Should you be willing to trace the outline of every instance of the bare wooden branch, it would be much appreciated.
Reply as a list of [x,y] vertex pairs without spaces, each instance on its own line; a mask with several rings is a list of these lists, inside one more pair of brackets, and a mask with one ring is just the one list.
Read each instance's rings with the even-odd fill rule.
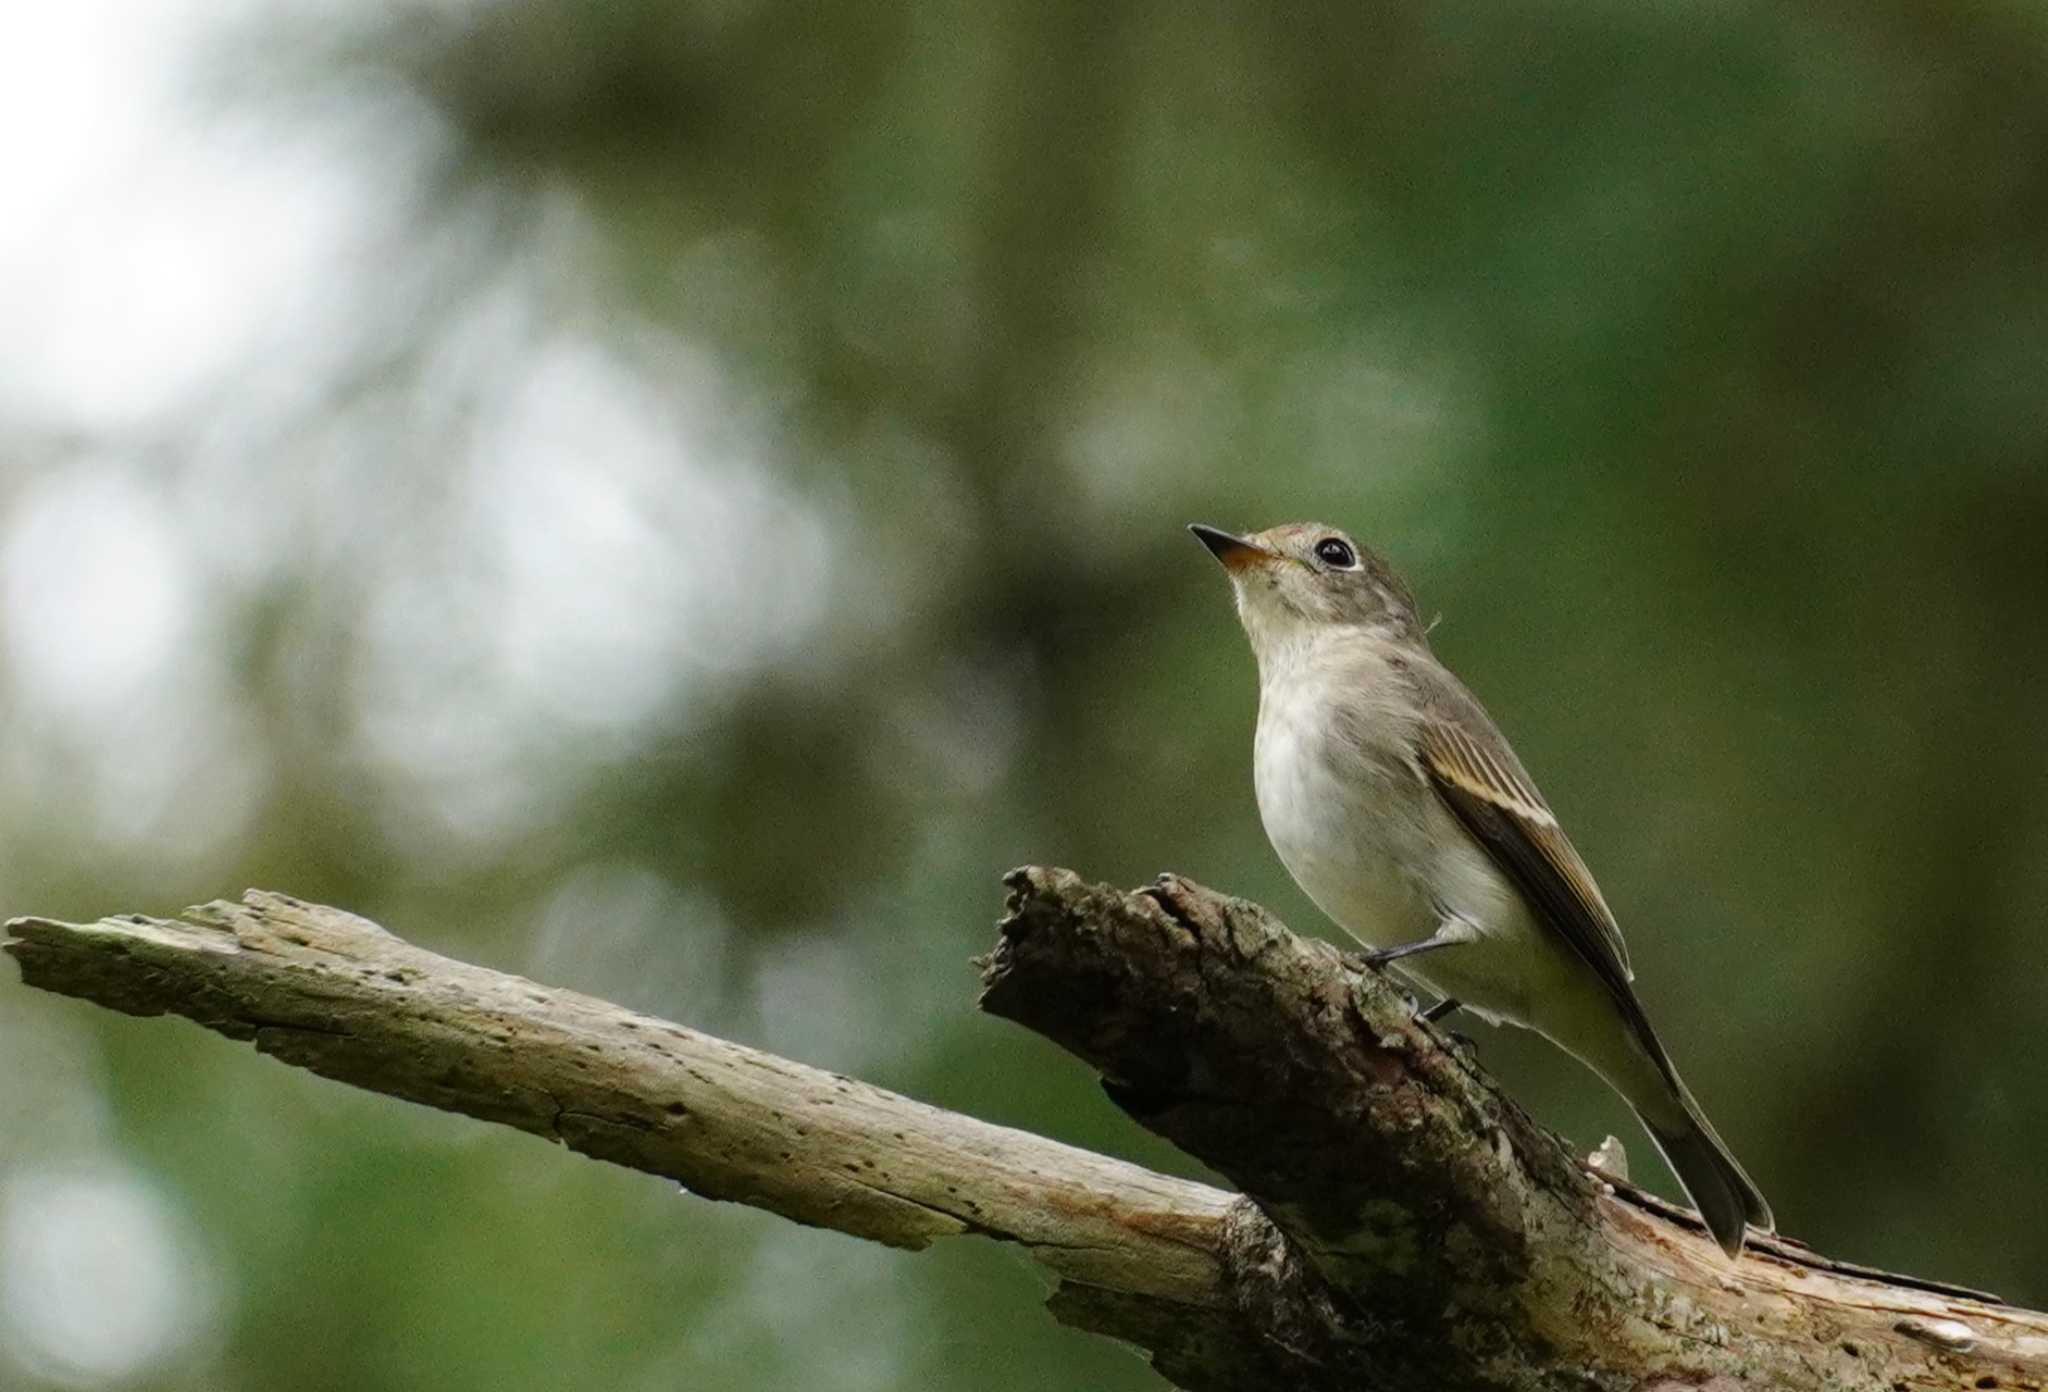
[[1100,1332],[1150,1338],[1170,1358],[1184,1342],[1211,1358],[1217,1350],[1215,1311],[1225,1305],[1218,1255],[1229,1194],[939,1108],[581,995],[439,956],[406,943],[362,917],[256,890],[239,903],[213,902],[170,922],[131,915],[79,926],[29,918],[12,921],[8,946],[28,983],[136,1015],[178,1014],[284,1061],[346,1083],[517,1128],[597,1158],[674,1179],[695,1195],[750,1204],[801,1222],[908,1249],[969,1232],[1019,1245],[1061,1282],[1054,1304],[1062,1319]]
[[2048,1316],[2017,1310],[1982,1294],[1828,1261],[1789,1240],[1757,1239],[1740,1263],[1727,1260],[1692,1215],[1590,1171],[1494,1086],[1464,1049],[1419,1020],[1384,976],[1352,967],[1330,944],[1295,937],[1262,909],[1169,876],[1137,894],[1089,884],[1065,870],[1014,871],[1001,944],[987,966],[984,1007],[1044,1033],[1102,1070],[1111,1097],[1136,1119],[1236,1182],[1277,1225],[1265,1270],[1231,1267],[1240,1306],[1262,1327],[1282,1331],[1297,1360],[1290,1387],[1677,1388],[1755,1386],[1779,1389],[2040,1388],[2048,1377]]
[[1689,1219],[1646,1195],[1592,1175],[1491,1085],[1466,1053],[1413,1019],[1400,994],[1326,945],[1294,937],[1261,910],[1170,877],[1137,894],[1091,885],[1062,870],[1024,870],[1012,875],[1010,910],[985,973],[984,1006],[1044,1033],[1100,1069],[1117,1104],[1243,1187],[1242,1198],[957,1114],[592,999],[433,955],[344,912],[258,891],[166,921],[130,916],[82,926],[16,919],[7,946],[29,983],[138,1015],[177,1014],[328,1078],[523,1129],[593,1156],[675,1179],[689,1190],[905,1248],[968,1232],[1019,1245],[1059,1280],[1051,1304],[1061,1320],[1139,1344],[1175,1384],[1202,1392],[1273,1388],[2040,1388],[2048,1378],[2048,1319],[1963,1292],[1824,1261],[1792,1243],[1772,1242],[1732,1265]]

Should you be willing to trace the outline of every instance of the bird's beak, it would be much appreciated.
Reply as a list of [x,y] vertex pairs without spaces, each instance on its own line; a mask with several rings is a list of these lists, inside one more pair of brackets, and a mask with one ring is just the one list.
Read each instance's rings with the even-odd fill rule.
[[1235,572],[1250,566],[1264,564],[1276,559],[1276,554],[1255,541],[1203,524],[1189,524],[1189,531],[1200,540],[1226,569]]

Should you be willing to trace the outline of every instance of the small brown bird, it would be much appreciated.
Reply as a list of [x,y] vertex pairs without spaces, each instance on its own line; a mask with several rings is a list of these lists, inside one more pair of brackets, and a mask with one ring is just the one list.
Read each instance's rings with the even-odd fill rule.
[[1626,946],[1596,883],[1508,743],[1476,699],[1430,650],[1411,592],[1386,562],[1332,526],[1294,523],[1243,537],[1198,524],[1190,528],[1227,569],[1259,669],[1260,695],[1254,758],[1256,798],[1268,837],[1292,876],[1324,913],[1371,950],[1375,967],[1393,963],[1444,998],[1426,1014],[1434,1019],[1462,1004],[1490,1022],[1507,1021],[1537,1031],[1590,1067],[1629,1102],[1727,1254],[1739,1257],[1748,1225],[1773,1230],[1769,1206],[1711,1127],[1659,1041],[1634,990]]

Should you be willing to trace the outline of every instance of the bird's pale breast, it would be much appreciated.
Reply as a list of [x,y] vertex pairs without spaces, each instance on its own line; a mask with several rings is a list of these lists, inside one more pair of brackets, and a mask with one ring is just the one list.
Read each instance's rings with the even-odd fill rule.
[[1537,929],[1521,896],[1428,787],[1413,759],[1414,720],[1394,672],[1370,651],[1330,645],[1298,653],[1263,676],[1254,758],[1255,792],[1266,832],[1289,873],[1323,912],[1366,946],[1386,947],[1423,939],[1451,916],[1474,933],[1471,944],[1411,960],[1403,965],[1430,987],[1458,997],[1490,1016],[1530,1024],[1528,1004],[1537,978],[1571,970]]
[[1311,649],[1264,676],[1254,754],[1255,790],[1265,830],[1288,871],[1326,914],[1369,945],[1382,946],[1426,936],[1435,927],[1430,895],[1414,871],[1433,857],[1406,734],[1411,723],[1393,708],[1373,714],[1373,704],[1396,705],[1389,672],[1368,653]]

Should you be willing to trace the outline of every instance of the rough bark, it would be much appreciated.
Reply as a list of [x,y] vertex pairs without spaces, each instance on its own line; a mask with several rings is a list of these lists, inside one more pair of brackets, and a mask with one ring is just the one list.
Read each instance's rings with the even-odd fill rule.
[[673,1178],[692,1191],[909,1249],[967,1232],[1017,1244],[1058,1279],[1051,1308],[1062,1321],[1139,1344],[1172,1383],[1202,1392],[1286,1388],[2040,1388],[2048,1377],[2048,1318],[1957,1290],[1828,1262],[1789,1242],[1765,1241],[1731,1265],[1683,1212],[1588,1172],[1490,1083],[1464,1050],[1413,1019],[1401,994],[1322,943],[1296,938],[1261,910],[1170,877],[1136,894],[1088,884],[1062,870],[1014,872],[1008,913],[985,971],[984,1006],[1050,1037],[1100,1070],[1117,1105],[1239,1185],[1242,1197],[972,1119],[595,1000],[430,954],[344,912],[258,891],[166,921],[132,916],[83,925],[16,919],[7,946],[29,983],[138,1015],[177,1014],[328,1078],[523,1129],[596,1157]]

